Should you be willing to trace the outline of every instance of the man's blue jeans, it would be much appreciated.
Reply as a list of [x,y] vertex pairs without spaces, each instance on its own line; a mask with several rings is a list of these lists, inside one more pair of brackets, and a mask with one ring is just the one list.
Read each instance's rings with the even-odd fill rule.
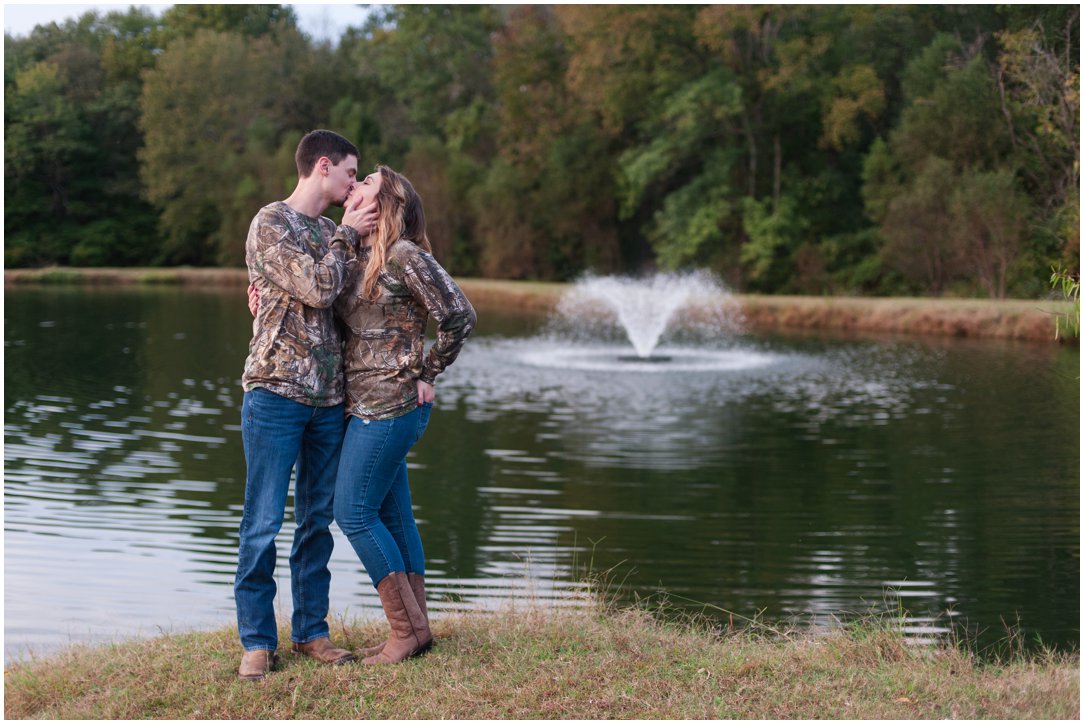
[[330,529],[335,479],[345,426],[343,406],[315,407],[295,402],[258,387],[244,394],[242,409],[242,434],[247,468],[244,508],[241,522],[235,597],[239,633],[244,650],[277,649],[278,639],[274,609],[276,549],[275,538],[283,522],[291,472],[296,463],[294,502],[296,527],[290,561],[293,607],[291,640],[302,644],[328,635],[330,573],[328,565],[334,545]]
[[425,404],[402,416],[386,420],[366,421],[353,417],[349,418],[336,483],[334,510],[335,520],[352,545],[375,586],[390,572],[410,572],[425,575],[424,550],[413,513],[407,473],[406,455],[426,429],[433,405]]

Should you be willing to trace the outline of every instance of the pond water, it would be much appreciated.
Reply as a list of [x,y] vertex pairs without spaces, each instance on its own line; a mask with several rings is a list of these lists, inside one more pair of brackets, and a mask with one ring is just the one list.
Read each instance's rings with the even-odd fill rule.
[[[902,612],[904,631],[916,643],[953,633],[988,646],[1016,628],[1027,644],[1079,645],[1079,350],[1050,344],[895,337],[725,335],[692,348],[664,337],[659,350],[672,356],[672,365],[599,365],[596,348],[538,336],[545,319],[480,307],[477,333],[438,385],[437,408],[428,432],[409,457],[416,511],[428,558],[433,612],[495,607],[516,599],[581,606],[586,572],[607,573],[613,595],[740,622],[745,618],[820,626],[873,611]],[[251,330],[242,290],[206,292],[176,289],[10,289],[5,292],[4,492],[5,658],[47,653],[71,641],[103,641],[233,623],[232,582],[244,482],[239,379]],[[345,616],[377,617],[378,599],[349,545],[336,528],[331,607]],[[280,555],[278,611],[289,612],[289,573]],[[289,516],[278,549],[288,550],[293,528]]]

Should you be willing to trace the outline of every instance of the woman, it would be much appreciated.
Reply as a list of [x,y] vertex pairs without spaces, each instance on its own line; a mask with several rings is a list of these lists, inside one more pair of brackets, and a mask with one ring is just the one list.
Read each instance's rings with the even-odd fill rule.
[[[432,643],[425,602],[425,556],[412,509],[405,456],[426,430],[435,395],[434,380],[456,357],[477,321],[475,311],[460,289],[431,255],[421,200],[406,178],[383,165],[356,185],[350,201],[363,207],[375,200],[379,216],[372,230],[362,239],[357,272],[334,305],[343,327],[347,425],[336,482],[334,517],[369,573],[392,631],[385,643],[367,650],[365,663],[395,663],[428,650]],[[438,322],[438,339],[423,357],[425,331],[429,315]]]

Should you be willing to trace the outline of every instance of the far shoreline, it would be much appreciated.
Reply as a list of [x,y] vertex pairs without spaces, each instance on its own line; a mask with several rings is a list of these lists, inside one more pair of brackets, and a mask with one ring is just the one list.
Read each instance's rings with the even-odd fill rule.
[[[969,298],[798,296],[735,294],[732,300],[740,306],[745,327],[759,331],[798,329],[870,333],[898,333],[967,338],[996,338],[1041,342],[1078,344],[1078,338],[1055,340],[1055,315],[1067,313],[1074,308],[1070,302],[1051,299],[1023,300],[1000,300]],[[52,267],[36,269],[5,269],[4,278],[6,290],[29,285],[84,286],[174,286],[188,288],[245,288],[249,276],[244,268],[92,268]],[[551,311],[572,283],[456,278],[466,294],[477,306],[544,312]]]

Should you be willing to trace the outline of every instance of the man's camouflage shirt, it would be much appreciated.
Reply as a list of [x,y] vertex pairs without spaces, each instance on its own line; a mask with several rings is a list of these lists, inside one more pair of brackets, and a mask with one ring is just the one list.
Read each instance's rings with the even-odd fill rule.
[[349,226],[338,226],[326,217],[315,218],[300,213],[281,201],[264,206],[252,221],[246,243],[246,259],[250,280],[257,286],[259,305],[242,380],[245,391],[259,387],[306,405],[322,407],[340,404],[344,398],[342,345],[339,331],[334,319],[332,305],[357,268],[357,232]]

